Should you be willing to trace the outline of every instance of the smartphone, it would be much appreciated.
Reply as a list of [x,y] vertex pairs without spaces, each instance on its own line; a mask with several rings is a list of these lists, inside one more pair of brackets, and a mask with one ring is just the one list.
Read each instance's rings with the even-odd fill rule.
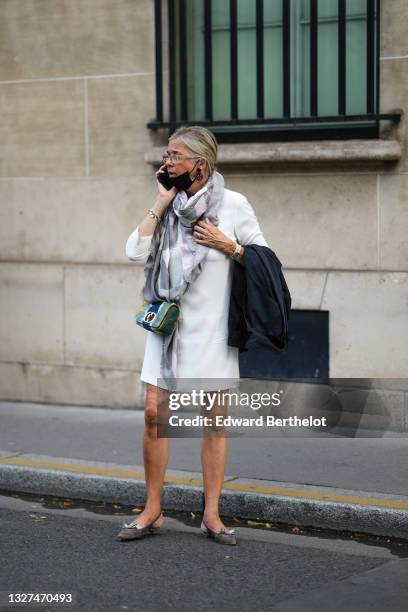
[[174,186],[168,173],[167,167],[165,167],[164,171],[158,174],[157,176],[157,180],[168,190],[169,190]]

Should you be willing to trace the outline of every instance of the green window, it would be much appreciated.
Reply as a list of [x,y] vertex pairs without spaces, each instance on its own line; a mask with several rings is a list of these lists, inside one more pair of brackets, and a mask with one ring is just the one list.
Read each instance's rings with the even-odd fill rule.
[[[338,115],[338,0],[319,0],[318,6],[318,103],[319,115]],[[346,70],[347,114],[364,114],[366,109],[366,0],[354,0],[346,3]],[[292,116],[306,117],[310,112],[310,0],[291,0],[291,112]],[[283,67],[282,44],[282,0],[264,0],[264,95],[265,117],[283,117],[282,77]],[[238,110],[240,119],[256,118],[256,60],[256,0],[238,0]],[[212,4],[213,120],[230,119],[230,20],[229,0],[216,0]],[[205,75],[204,52],[204,9],[202,0],[188,1],[187,54],[189,79],[188,102],[188,116],[197,120],[205,120],[204,97]]]

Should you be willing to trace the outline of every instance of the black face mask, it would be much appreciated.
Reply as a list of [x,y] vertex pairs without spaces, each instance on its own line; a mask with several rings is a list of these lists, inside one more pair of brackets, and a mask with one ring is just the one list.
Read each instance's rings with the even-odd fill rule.
[[[186,172],[180,175],[172,177],[169,177],[172,184],[178,190],[187,190],[193,183],[196,179],[197,177],[197,173],[196,175],[192,180],[190,177],[190,172],[186,171]],[[195,167],[196,163],[194,166]]]

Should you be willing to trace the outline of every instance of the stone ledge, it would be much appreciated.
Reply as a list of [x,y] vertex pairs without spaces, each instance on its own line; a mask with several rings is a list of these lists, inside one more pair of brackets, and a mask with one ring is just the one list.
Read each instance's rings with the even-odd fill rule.
[[[319,141],[252,143],[219,144],[218,165],[271,165],[284,163],[305,164],[328,163],[353,163],[358,162],[371,163],[396,162],[401,158],[402,152],[401,143],[394,139],[357,139],[341,141]],[[153,147],[145,156],[145,162],[154,165],[160,165],[163,147]]]

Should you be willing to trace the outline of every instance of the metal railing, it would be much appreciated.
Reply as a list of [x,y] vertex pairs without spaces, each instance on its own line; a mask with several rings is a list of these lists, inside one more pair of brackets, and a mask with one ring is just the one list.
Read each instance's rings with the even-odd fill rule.
[[[264,0],[256,0],[256,103],[256,118],[240,117],[238,111],[238,21],[237,0],[229,0],[230,62],[230,117],[226,119],[214,119],[213,108],[213,53],[212,0],[203,0],[204,38],[204,95],[205,120],[188,115],[187,29],[187,0],[167,0],[166,4],[160,0],[154,0],[155,17],[156,93],[156,119],[146,124],[150,129],[169,128],[171,133],[180,125],[199,124],[233,133],[235,128],[254,137],[254,128],[269,128],[269,139],[276,139],[277,131],[273,137],[273,127],[287,127],[289,138],[298,135],[302,127],[302,138],[323,136],[322,124],[335,124],[325,131],[327,136],[339,137],[378,136],[379,120],[400,121],[400,113],[379,114],[380,75],[379,71],[380,11],[380,0],[366,0],[366,114],[346,114],[346,85],[347,81],[346,50],[346,0],[338,0],[338,114],[327,116],[319,115],[318,100],[318,0],[310,0],[310,115],[301,117],[291,114],[291,0],[282,0],[282,117],[269,117],[265,115],[264,52]],[[168,104],[168,118],[164,118],[163,63],[163,12],[166,7],[168,27],[168,67],[169,81]],[[280,129],[278,138],[285,137],[285,130]],[[370,127],[361,127],[361,123],[370,123]]]

